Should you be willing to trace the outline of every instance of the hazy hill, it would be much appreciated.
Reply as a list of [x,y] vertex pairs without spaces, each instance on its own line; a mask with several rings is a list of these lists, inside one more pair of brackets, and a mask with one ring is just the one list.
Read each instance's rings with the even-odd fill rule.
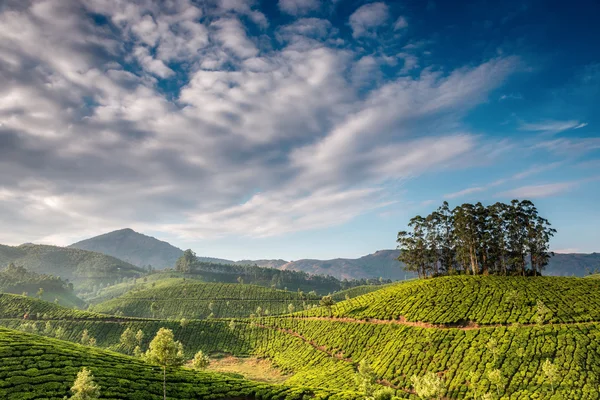
[[289,262],[279,267],[278,269],[302,271],[313,274],[331,275],[339,279],[352,279],[375,278],[382,277],[386,279],[398,280],[412,277],[413,275],[402,270],[401,265],[397,260],[399,252],[396,250],[382,250],[356,259],[342,258],[338,258],[330,260],[304,259]]
[[94,282],[103,283],[113,282],[120,277],[131,277],[141,275],[142,269],[119,259],[101,253],[71,248],[43,245],[25,244],[17,247],[0,245],[0,266],[5,266],[11,263],[24,267],[31,271],[43,274],[48,274],[67,279],[77,284]]
[[98,252],[118,258],[140,267],[144,267],[150,265],[157,269],[161,269],[174,266],[177,259],[183,254],[182,250],[164,241],[133,231],[132,229],[126,228],[97,236],[73,244],[68,247]]
[[259,260],[244,260],[236,261],[235,264],[242,265],[256,265],[260,267],[281,269],[282,266],[287,264],[290,262],[280,259],[263,259]]

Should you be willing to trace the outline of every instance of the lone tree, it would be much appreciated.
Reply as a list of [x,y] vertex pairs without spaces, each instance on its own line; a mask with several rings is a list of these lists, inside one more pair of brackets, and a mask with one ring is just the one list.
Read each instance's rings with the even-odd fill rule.
[[208,356],[206,355],[200,350],[195,355],[193,360],[192,361],[192,368],[196,369],[197,370],[202,370],[206,369],[209,365],[210,364],[210,360]]
[[487,374],[490,383],[496,386],[498,397],[500,394],[500,388],[505,386],[504,385],[504,379],[500,370],[498,369],[491,369]]
[[121,334],[120,338],[120,342],[127,352],[130,353],[133,351],[137,344],[136,335],[133,330],[129,327]]
[[355,378],[356,379],[356,383],[360,390],[367,398],[373,395],[375,389],[376,379],[376,375],[374,371],[371,366],[365,358],[359,364],[358,368],[358,372]]
[[186,249],[183,254],[176,262],[175,269],[180,272],[187,273],[191,272],[192,268],[196,262],[196,254],[190,249]]
[[180,341],[175,341],[172,330],[165,328],[160,328],[153,340],[149,343],[149,348],[144,357],[148,362],[160,365],[163,369],[163,392],[164,400],[166,400],[166,371],[167,367],[181,366],[184,362],[183,350],[183,346]]
[[550,383],[551,385],[552,393],[554,393],[554,389],[553,385],[556,380],[557,380],[558,376],[558,369],[557,365],[553,363],[548,359],[546,359],[544,363],[542,365],[542,369],[544,374],[546,378]]
[[323,296],[320,301],[320,305],[327,308],[329,313],[330,318],[332,315],[332,307],[335,303],[331,296],[330,295],[328,296]]
[[436,374],[432,372],[427,372],[424,376],[420,377],[416,375],[411,376],[411,381],[413,385],[415,391],[420,398],[427,399],[432,399],[439,398],[442,394],[444,390],[444,384],[442,379]]
[[79,371],[72,387],[71,386],[71,391],[74,395],[69,398],[72,400],[95,400],[99,399],[100,393],[100,387],[94,382],[94,378],[91,372],[88,368],[84,367]]

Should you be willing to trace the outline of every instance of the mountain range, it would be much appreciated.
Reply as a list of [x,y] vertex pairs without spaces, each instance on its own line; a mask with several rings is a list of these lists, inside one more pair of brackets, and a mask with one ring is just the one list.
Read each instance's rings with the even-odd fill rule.
[[[228,264],[247,264],[279,269],[301,271],[313,274],[330,275],[340,279],[382,278],[395,280],[408,278],[413,275],[404,271],[401,264],[397,260],[400,250],[382,250],[355,259],[349,258],[338,258],[329,260],[303,259],[292,261],[277,259],[243,260],[236,261],[218,258],[206,257],[198,257],[203,261]],[[183,254],[182,250],[164,241],[136,232],[131,229],[122,229],[78,242],[69,247],[104,253],[143,268],[149,264],[158,269],[173,267],[177,259]],[[545,270],[545,274],[561,276],[583,276],[600,267],[600,253],[590,254],[557,254],[553,257]]]

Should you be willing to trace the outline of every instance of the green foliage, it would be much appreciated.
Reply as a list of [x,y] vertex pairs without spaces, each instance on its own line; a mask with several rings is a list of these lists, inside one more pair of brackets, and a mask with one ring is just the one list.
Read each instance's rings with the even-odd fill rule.
[[415,391],[420,398],[425,399],[430,399],[439,398],[443,394],[444,390],[444,384],[442,379],[436,374],[432,372],[429,372],[422,376],[412,375],[411,380]]
[[461,274],[484,275],[539,275],[546,266],[553,253],[549,252],[549,242],[556,232],[550,225],[549,221],[539,215],[533,203],[528,200],[512,200],[510,204],[498,203],[484,207],[480,202],[474,205],[466,203],[451,210],[446,202],[434,212],[425,217],[417,216],[411,219],[408,225],[412,230],[398,232],[397,241],[401,251],[398,260],[404,263],[406,271],[415,272],[421,277]]
[[200,350],[195,354],[193,359],[192,362],[192,367],[196,370],[203,370],[207,368],[209,366],[210,362],[210,358],[206,355]]
[[[127,327],[120,337],[120,343],[126,352],[130,353],[134,350],[136,346],[138,346],[141,341],[136,338],[136,334],[131,327]],[[138,333],[140,332],[142,331],[138,331]]]
[[542,370],[546,379],[551,385],[552,392],[554,393],[554,384],[558,378],[558,366],[550,361],[549,359],[546,359],[544,363],[542,365]]
[[95,400],[99,399],[100,393],[100,387],[94,382],[94,378],[90,370],[84,367],[78,372],[77,377],[72,387],[71,386],[71,391],[73,394],[70,398],[70,400]]
[[377,377],[374,371],[369,363],[365,358],[359,364],[357,373],[356,378],[356,383],[361,393],[363,393],[367,398],[372,396],[376,386]]

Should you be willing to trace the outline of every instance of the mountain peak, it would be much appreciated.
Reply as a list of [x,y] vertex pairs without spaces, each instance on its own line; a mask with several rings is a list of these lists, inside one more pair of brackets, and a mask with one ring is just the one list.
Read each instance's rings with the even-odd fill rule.
[[112,256],[123,260],[138,266],[143,267],[150,265],[158,269],[173,267],[177,259],[183,254],[182,250],[166,242],[144,234],[137,232],[130,228],[124,228],[74,243],[70,247],[94,251]]

